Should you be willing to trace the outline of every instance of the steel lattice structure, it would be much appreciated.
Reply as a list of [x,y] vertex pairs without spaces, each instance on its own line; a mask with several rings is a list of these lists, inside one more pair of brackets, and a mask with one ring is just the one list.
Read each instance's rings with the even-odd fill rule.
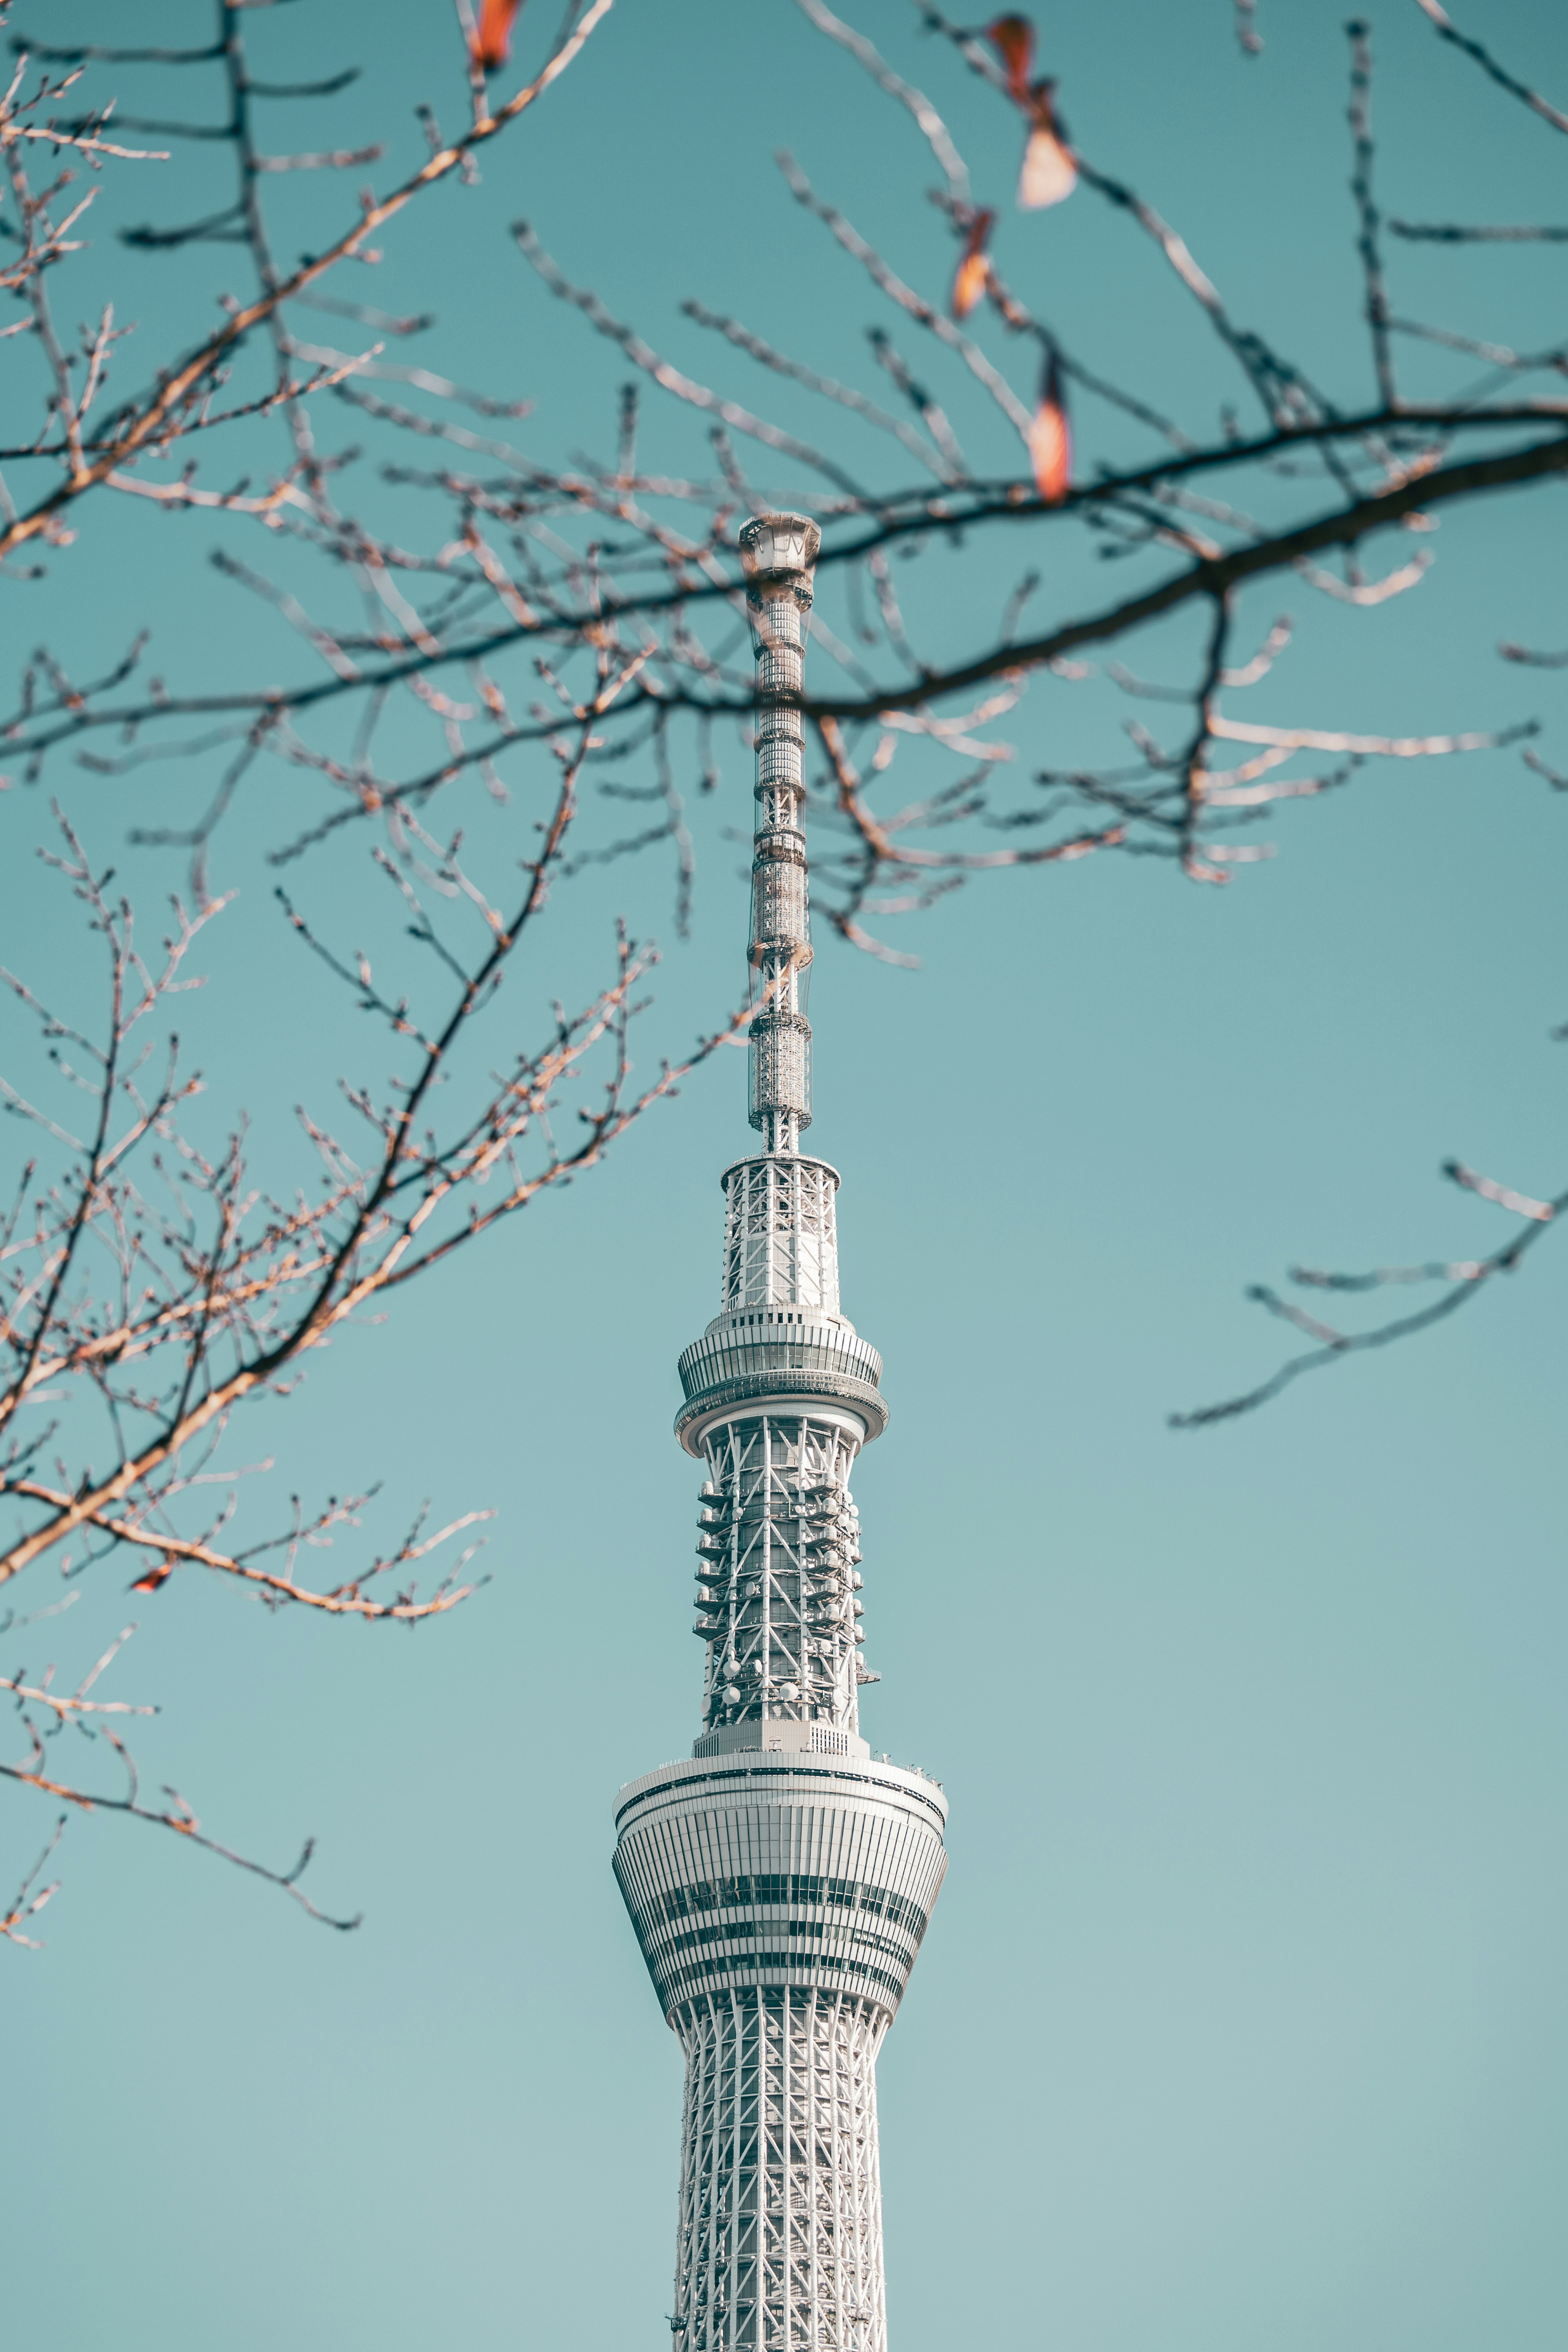
[[946,1869],[943,1791],[923,1773],[874,1758],[859,1730],[858,1689],[879,1678],[863,1665],[858,1512],[849,1485],[858,1451],[886,1428],[880,1357],[840,1312],[835,1169],[800,1150],[810,1116],[810,1037],[803,987],[810,958],[799,691],[819,531],[806,518],[768,513],[741,530],[758,703],[751,937],[750,1118],[762,1148],[727,1169],[721,1311],[679,1360],[685,1398],[675,1433],[708,1470],[700,1500],[695,1630],[705,1647],[702,1728],[691,1756],[627,1784],[618,1801],[615,1870],[659,2000],[686,2056],[672,2352],[885,2352],[886,2336],[874,2063],[898,2007]]

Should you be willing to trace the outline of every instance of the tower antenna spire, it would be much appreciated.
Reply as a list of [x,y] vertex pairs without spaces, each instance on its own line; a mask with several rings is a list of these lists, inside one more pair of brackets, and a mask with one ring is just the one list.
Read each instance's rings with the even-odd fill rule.
[[695,1632],[704,1644],[703,1725],[689,1760],[663,1766],[620,1790],[614,1868],[657,1994],[687,2057],[672,2352],[887,2352],[874,2064],[902,1998],[945,1871],[946,1798],[925,1775],[874,1758],[859,1727],[859,1688],[880,1678],[862,1664],[859,1517],[849,1482],[859,1451],[887,1427],[880,1357],[841,1312],[835,1206],[839,1172],[800,1147],[811,1118],[810,1037],[802,985],[811,959],[803,801],[801,664],[821,533],[808,517],[768,512],[745,523],[738,537],[756,666],[756,800],[749,956],[757,998],[750,1027],[749,1116],[761,1147],[727,1169],[721,1311],[681,1357],[680,1443],[708,1469],[699,1503]]
[[793,513],[769,513],[748,520],[738,534],[756,671],[756,828],[754,837],[750,962],[763,1003],[750,1030],[750,1124],[761,1132],[768,1155],[794,1155],[811,1116],[810,1029],[803,1010],[802,978],[811,961],[806,844],[803,827],[803,739],[800,709],[804,644],[821,533],[813,520]]

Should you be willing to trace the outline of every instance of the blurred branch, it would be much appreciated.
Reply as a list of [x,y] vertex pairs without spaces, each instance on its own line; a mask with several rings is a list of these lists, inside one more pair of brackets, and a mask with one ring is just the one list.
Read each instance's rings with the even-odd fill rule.
[[1502,68],[1477,40],[1459,33],[1437,0],[1416,0],[1441,37],[1472,59],[1493,82],[1527,105],[1552,127],[1568,133],[1568,117],[1546,102],[1542,97]]

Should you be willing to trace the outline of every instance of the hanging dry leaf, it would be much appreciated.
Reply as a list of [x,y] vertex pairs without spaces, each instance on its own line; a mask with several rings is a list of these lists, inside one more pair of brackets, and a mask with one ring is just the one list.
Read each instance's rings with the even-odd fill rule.
[[1006,71],[1009,93],[1019,106],[1028,107],[1030,95],[1030,79],[1035,42],[1035,29],[1030,19],[1019,14],[999,16],[985,27],[985,34],[1000,56]]
[[1047,361],[1040,401],[1030,426],[1028,440],[1034,479],[1042,499],[1050,505],[1061,504],[1071,489],[1072,457],[1071,430],[1055,354]]
[[1039,83],[1030,94],[1031,124],[1019,176],[1017,201],[1021,209],[1042,209],[1060,203],[1073,191],[1078,175],[1074,159],[1061,138],[1050,97],[1056,84],[1050,79]]
[[522,0],[482,0],[479,20],[473,42],[473,59],[485,72],[494,71],[506,63],[508,57],[511,32]]
[[957,267],[951,297],[951,316],[960,321],[971,312],[985,292],[990,275],[986,248],[996,216],[993,210],[981,209],[974,215],[968,225],[965,249]]

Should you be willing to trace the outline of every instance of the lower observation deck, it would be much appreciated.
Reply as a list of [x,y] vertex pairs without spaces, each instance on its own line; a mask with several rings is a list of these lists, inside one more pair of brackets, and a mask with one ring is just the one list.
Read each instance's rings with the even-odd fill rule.
[[795,1988],[867,2000],[891,2017],[899,2005],[946,1865],[942,1836],[947,1804],[938,1786],[920,1773],[871,1759],[844,1759],[753,1749],[669,1764],[630,1783],[619,1793],[614,1867],[657,1994],[673,2026],[710,1996],[758,1988]]

